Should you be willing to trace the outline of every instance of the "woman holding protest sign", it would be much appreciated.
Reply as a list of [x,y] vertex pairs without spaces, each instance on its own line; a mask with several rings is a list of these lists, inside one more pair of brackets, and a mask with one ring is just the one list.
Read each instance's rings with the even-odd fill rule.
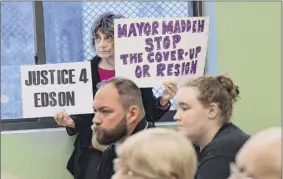
[[[66,127],[67,131],[70,136],[78,134],[75,143],[75,148],[66,168],[73,174],[75,179],[84,179],[95,178],[97,165],[99,164],[102,153],[107,146],[103,146],[92,140],[92,132],[91,127],[94,114],[82,114],[69,117],[64,111],[56,113],[55,120],[59,125]],[[93,92],[95,96],[97,89],[96,85],[101,81],[111,78],[115,76],[114,45],[114,18],[123,18],[122,16],[118,16],[111,13],[107,13],[100,16],[94,23],[92,27],[92,44],[97,54],[91,61]],[[146,119],[150,122],[156,122],[168,111],[171,105],[170,101],[175,95],[178,89],[174,83],[164,83],[165,90],[162,97],[156,98],[153,93],[152,88],[141,88],[142,97],[146,115]]]

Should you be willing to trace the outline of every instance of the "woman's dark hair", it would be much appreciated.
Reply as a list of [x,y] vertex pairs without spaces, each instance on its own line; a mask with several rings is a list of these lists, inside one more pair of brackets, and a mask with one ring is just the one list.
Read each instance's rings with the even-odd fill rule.
[[92,37],[92,44],[94,47],[95,43],[94,38],[98,30],[98,29],[102,31],[105,35],[109,35],[113,37],[114,35],[114,19],[125,18],[121,15],[117,15],[110,12],[106,12],[106,13],[101,14],[94,22],[91,29]]

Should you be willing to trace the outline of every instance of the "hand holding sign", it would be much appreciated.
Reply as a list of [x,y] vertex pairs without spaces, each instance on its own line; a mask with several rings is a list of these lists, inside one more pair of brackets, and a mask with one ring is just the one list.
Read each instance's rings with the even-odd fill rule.
[[178,90],[177,85],[175,82],[171,82],[167,81],[165,82],[163,82],[163,84],[165,88],[164,93],[160,101],[160,104],[163,106],[165,106],[169,101],[170,100],[175,97],[176,94]]
[[54,118],[58,125],[65,127],[69,127],[74,128],[75,126],[74,120],[73,119],[69,117],[68,113],[64,112],[66,111],[60,111],[62,112],[57,112],[54,117]]

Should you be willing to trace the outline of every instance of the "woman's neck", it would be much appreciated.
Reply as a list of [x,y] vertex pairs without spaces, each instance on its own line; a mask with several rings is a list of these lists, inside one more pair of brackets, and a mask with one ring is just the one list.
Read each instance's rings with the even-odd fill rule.
[[115,70],[115,66],[114,59],[101,59],[99,63],[99,67],[106,70]]

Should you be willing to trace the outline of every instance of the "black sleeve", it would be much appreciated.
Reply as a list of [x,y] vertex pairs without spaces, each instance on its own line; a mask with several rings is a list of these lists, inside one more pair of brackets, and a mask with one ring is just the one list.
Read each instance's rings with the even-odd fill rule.
[[66,131],[69,136],[72,136],[78,133],[76,131],[75,129],[70,127],[66,127]]
[[75,115],[69,116],[74,120],[75,124],[75,129],[71,129],[67,127],[66,129],[68,134],[71,135],[73,135],[77,133],[81,133],[82,131],[85,132],[92,129],[91,128],[91,127],[93,123],[92,122],[94,116],[93,112],[92,114],[85,114]]
[[207,160],[199,166],[196,177],[196,179],[226,179],[229,177],[230,173],[230,166],[229,166],[232,161],[233,160],[227,157],[215,157]]
[[161,98],[156,98],[153,93],[152,88],[142,88],[141,91],[143,102],[144,107],[147,121],[151,122],[155,122],[159,120],[165,113],[169,111],[171,105],[170,101],[165,107],[160,106],[160,104],[159,102]]

